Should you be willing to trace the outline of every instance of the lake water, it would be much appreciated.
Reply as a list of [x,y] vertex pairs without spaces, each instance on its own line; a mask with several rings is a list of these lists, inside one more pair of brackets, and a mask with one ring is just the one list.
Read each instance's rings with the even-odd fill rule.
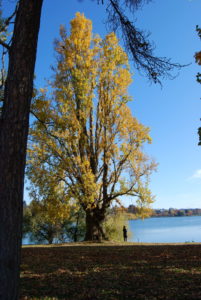
[[136,242],[161,243],[172,243],[197,242],[201,242],[201,216],[190,216],[186,217],[169,217],[149,218],[142,220],[129,220],[129,226],[132,233],[132,236],[129,241]]
[[[162,243],[174,243],[197,242],[201,242],[201,216],[190,216],[186,217],[169,217],[149,218],[142,220],[141,219],[137,220],[130,220],[129,223],[130,231],[132,232],[132,236],[128,241],[135,242]],[[31,242],[28,237],[23,240],[23,244],[34,244],[34,242]]]

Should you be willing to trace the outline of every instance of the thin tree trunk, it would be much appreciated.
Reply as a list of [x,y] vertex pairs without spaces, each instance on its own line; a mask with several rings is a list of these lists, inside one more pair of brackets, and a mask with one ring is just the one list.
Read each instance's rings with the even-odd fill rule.
[[24,184],[24,175],[29,119],[30,104],[33,90],[33,78],[36,55],[38,35],[40,23],[41,8],[43,0],[20,0],[15,22],[13,37],[11,46],[9,52],[9,63],[7,79],[5,88],[4,103],[2,114],[0,121],[0,299],[5,300],[18,299],[18,289],[19,275],[20,255],[22,231],[23,190]]

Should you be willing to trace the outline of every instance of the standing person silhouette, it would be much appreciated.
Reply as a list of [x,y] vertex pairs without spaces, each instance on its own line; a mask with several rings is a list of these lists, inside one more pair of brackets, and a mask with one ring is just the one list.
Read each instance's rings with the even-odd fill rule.
[[127,231],[126,226],[123,226],[123,235],[124,241],[127,241]]

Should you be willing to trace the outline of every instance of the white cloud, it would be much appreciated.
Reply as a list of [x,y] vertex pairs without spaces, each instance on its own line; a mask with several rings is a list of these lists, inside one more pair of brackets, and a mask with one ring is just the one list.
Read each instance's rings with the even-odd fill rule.
[[201,169],[197,170],[196,170],[193,175],[188,179],[192,179],[190,180],[194,179],[201,179]]

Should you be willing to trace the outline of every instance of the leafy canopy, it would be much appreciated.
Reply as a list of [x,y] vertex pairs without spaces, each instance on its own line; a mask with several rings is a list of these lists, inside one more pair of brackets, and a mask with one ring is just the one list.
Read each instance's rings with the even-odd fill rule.
[[153,198],[148,187],[149,175],[155,167],[155,163],[151,161],[142,151],[142,147],[145,142],[150,143],[149,129],[138,122],[132,115],[127,103],[131,99],[127,92],[128,86],[132,82],[127,55],[119,45],[118,40],[114,33],[109,33],[104,39],[92,34],[92,23],[83,14],[77,13],[75,18],[71,22],[71,31],[69,37],[64,27],[61,27],[60,33],[61,39],[56,42],[57,63],[54,69],[54,79],[51,84],[52,94],[43,88],[36,94],[32,107],[32,112],[36,118],[31,127],[28,155],[27,175],[32,184],[32,188],[40,199],[59,199],[63,203],[76,203],[86,211],[95,209],[106,210],[114,200],[119,201],[122,196],[127,195],[137,197],[137,203],[141,206],[146,206],[153,202]]

